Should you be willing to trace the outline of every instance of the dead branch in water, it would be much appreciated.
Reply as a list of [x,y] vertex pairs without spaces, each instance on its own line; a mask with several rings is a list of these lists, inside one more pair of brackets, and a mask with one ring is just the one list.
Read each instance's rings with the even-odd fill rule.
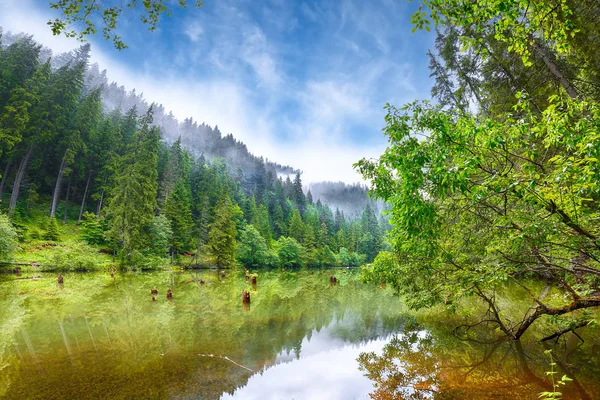
[[234,361],[226,356],[215,355],[211,354],[198,354],[198,356],[214,358],[218,358],[226,360],[238,366],[251,372],[255,372],[253,370]]

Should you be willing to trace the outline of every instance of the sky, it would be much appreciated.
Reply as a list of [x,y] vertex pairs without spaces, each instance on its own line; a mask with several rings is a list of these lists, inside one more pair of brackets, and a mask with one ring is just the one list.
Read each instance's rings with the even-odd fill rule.
[[[142,94],[148,101],[162,104],[181,120],[187,117],[212,125],[244,142],[253,154],[302,170],[304,183],[327,180],[351,183],[362,179],[351,165],[363,157],[374,158],[383,152],[387,142],[383,132],[386,102],[398,106],[411,101],[429,98],[432,81],[429,77],[427,51],[433,44],[434,35],[425,31],[413,33],[409,18],[420,3],[406,0],[261,0],[204,0],[204,7],[181,9],[173,2],[171,18],[162,17],[156,31],[150,32],[137,18],[121,19],[118,32],[130,48],[120,51],[99,36],[89,39],[92,46],[92,61],[107,71],[108,79]],[[0,25],[5,31],[29,33],[55,52],[67,51],[80,45],[74,38],[53,37],[46,23],[57,15],[44,0],[0,0]]]

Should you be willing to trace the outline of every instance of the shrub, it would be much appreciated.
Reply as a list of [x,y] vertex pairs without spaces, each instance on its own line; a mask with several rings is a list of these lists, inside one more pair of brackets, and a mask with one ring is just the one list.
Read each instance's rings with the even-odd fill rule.
[[70,242],[62,246],[56,246],[51,261],[53,268],[66,271],[91,271],[101,269],[103,262],[103,260],[99,252],[89,245],[81,242]]

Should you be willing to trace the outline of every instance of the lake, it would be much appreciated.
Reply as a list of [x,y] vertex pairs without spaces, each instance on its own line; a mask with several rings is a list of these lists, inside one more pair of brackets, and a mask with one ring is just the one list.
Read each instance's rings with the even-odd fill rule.
[[[538,393],[552,388],[545,373],[550,367],[545,347],[534,341],[510,342],[460,340],[450,332],[459,322],[458,316],[441,317],[436,313],[410,313],[388,288],[360,284],[357,270],[258,271],[256,286],[246,279],[243,271],[162,272],[111,274],[104,273],[64,274],[64,285],[57,284],[56,274],[40,274],[0,274],[0,399],[425,399],[537,398]],[[569,339],[556,352],[560,377],[567,368],[577,378],[564,389],[565,398],[600,399],[600,339],[596,331],[582,332],[583,343]],[[250,291],[251,304],[242,304],[242,290]],[[330,283],[330,274],[338,276],[337,284]],[[166,299],[169,287],[172,291],[172,299]]]

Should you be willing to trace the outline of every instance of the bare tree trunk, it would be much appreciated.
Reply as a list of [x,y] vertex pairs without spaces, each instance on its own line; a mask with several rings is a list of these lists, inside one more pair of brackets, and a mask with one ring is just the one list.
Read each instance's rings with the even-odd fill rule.
[[12,215],[14,212],[19,194],[21,183],[31,155],[33,151],[33,145],[29,145],[25,154],[21,162],[13,185],[9,207],[9,215]]
[[5,167],[4,172],[2,176],[2,178],[0,182],[0,203],[3,197],[4,189],[8,174],[9,174],[11,166],[12,166],[12,159],[10,159]]
[[103,189],[101,192],[100,198],[98,202],[96,214],[96,217],[99,218],[103,203],[104,191]]
[[[100,198],[98,204],[96,214],[96,218],[99,218],[103,203],[104,193],[106,192],[102,188]],[[105,185],[106,185],[108,178],[105,178],[103,187]]]
[[86,184],[80,209],[80,211],[78,219],[77,224],[81,223],[82,216],[85,206],[87,198],[87,195],[91,179],[92,173],[92,171],[90,171]]
[[69,177],[67,191],[66,196],[64,209],[63,224],[66,224],[67,222],[68,205],[70,192],[71,184],[71,177]]
[[576,89],[560,70],[558,65],[551,58],[549,54],[539,45],[534,40],[532,46],[534,51],[542,60],[548,69],[554,76],[569,95],[572,99],[578,99],[580,96]]
[[58,175],[56,181],[50,213],[50,218],[54,218],[55,216],[60,196],[61,189],[63,176],[64,174],[64,170],[66,162],[63,156],[60,167]]

